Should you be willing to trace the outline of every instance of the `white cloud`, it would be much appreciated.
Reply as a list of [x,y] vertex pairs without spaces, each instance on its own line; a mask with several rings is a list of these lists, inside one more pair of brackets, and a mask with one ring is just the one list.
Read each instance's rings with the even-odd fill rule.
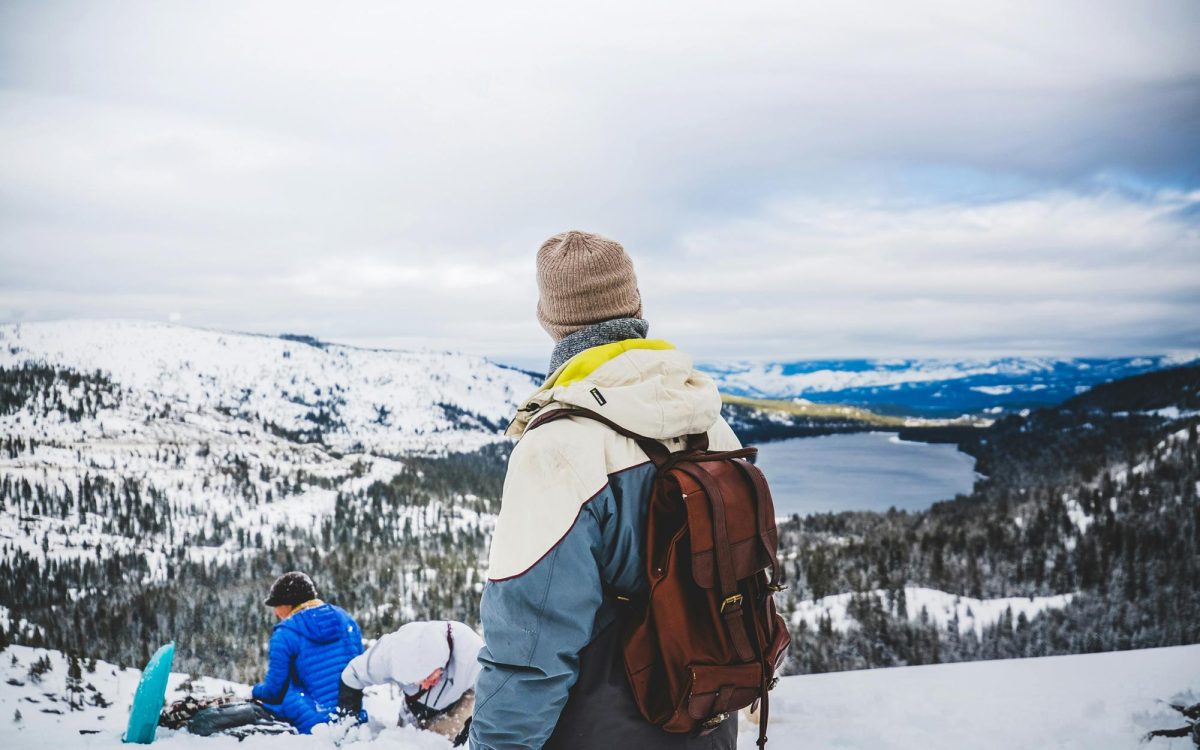
[[428,290],[444,292],[463,292],[501,285],[506,279],[502,269],[471,264],[430,262],[422,265],[405,265],[370,257],[332,259],[320,261],[314,267],[301,269],[283,276],[268,279],[269,283],[301,295],[316,298],[353,298],[379,292],[422,292]]
[[305,296],[335,298],[356,297],[375,290],[394,290],[421,283],[424,275],[420,268],[398,265],[368,258],[325,260],[314,268],[301,270],[282,277],[270,279],[269,282]]
[[[668,323],[728,340],[749,329],[752,354],[772,357],[778,342],[791,342],[790,351],[803,356],[924,353],[931,354],[1027,352],[1070,353],[1164,350],[1195,339],[1200,313],[1200,230],[1185,216],[1200,207],[1198,194],[1165,191],[1146,201],[1109,193],[1087,195],[1059,192],[981,204],[895,205],[853,205],[803,201],[780,206],[756,218],[700,229],[679,241],[689,272],[671,272],[665,264],[655,264],[657,306],[670,311]],[[700,297],[706,311],[699,317],[685,311],[688,300]]]
[[534,320],[533,252],[545,236],[573,225],[618,237],[636,256],[657,334],[682,336],[707,355],[911,354],[1004,349],[1109,352],[1200,346],[1196,320],[1196,183],[1200,158],[1200,58],[1194,52],[1200,9],[1194,2],[922,2],[913,3],[617,3],[581,10],[555,3],[406,5],[371,1],[334,11],[315,3],[134,3],[92,8],[44,3],[0,7],[0,320],[70,316],[183,316],[192,324],[267,331],[291,330],[355,340],[402,339],[538,359],[548,342]]

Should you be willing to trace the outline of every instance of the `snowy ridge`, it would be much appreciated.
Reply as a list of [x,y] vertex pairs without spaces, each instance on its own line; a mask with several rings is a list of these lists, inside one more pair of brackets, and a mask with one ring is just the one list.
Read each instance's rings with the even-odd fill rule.
[[[122,558],[129,577],[144,583],[167,581],[174,560],[227,564],[301,537],[333,521],[339,496],[360,495],[375,483],[386,483],[405,471],[405,455],[472,450],[502,439],[497,431],[534,383],[528,375],[478,358],[450,353],[375,351],[260,336],[203,331],[164,324],[120,321],[31,324],[0,326],[0,368],[29,378],[7,386],[0,412],[0,560],[98,562]],[[414,532],[489,533],[495,518],[472,496],[416,502],[393,509],[388,521]]]
[[[320,431],[323,443],[336,450],[395,455],[418,451],[469,450],[496,439],[495,433],[509,420],[516,404],[536,385],[529,375],[480,358],[447,352],[410,352],[361,349],[319,342],[204,330],[144,321],[70,321],[0,326],[0,368],[39,363],[87,372],[100,371],[141,403],[203,418],[222,412],[246,422],[297,433]],[[112,428],[132,427],[115,421]]]
[[[746,392],[768,397],[795,397],[805,393],[841,391],[859,388],[886,387],[951,380],[988,375],[1022,376],[1052,370],[1053,360],[1012,360],[970,363],[908,360],[897,361],[889,360],[872,363],[861,369],[848,369],[838,363],[811,363],[811,369],[803,363],[774,363],[756,364],[744,363],[731,366],[722,373],[722,385],[735,393]],[[976,389],[994,396],[1011,392],[1011,386],[982,386]]]
[[[1164,700],[1200,701],[1200,645],[1125,652],[914,667],[784,677],[772,693],[769,749],[782,750],[836,747],[851,750],[1013,750],[1115,750],[1133,747],[1151,729],[1179,726],[1179,716],[1164,705]],[[69,659],[59,652],[15,646],[0,652],[0,747],[55,750],[84,746],[101,750],[124,748],[121,739],[140,672],[93,660],[79,660],[79,679],[69,679]],[[159,729],[156,745],[181,750],[290,747],[305,750],[349,745],[382,750],[446,750],[450,742],[433,734],[393,726],[399,697],[382,689],[369,689],[363,701],[372,721],[343,739],[323,726],[311,736],[276,737],[252,736],[240,743],[234,737],[196,737],[183,730]],[[175,673],[170,677],[167,701],[177,700],[187,693],[248,695],[247,685]],[[755,748],[756,729],[742,718],[738,748]],[[1191,740],[1156,740],[1147,747],[1163,750],[1186,750]]]
[[798,626],[803,623],[812,630],[820,629],[822,620],[827,618],[834,631],[844,632],[858,625],[851,612],[853,598],[866,596],[875,598],[890,614],[898,616],[903,612],[909,621],[916,622],[925,618],[945,632],[956,627],[960,636],[972,631],[978,639],[982,636],[984,627],[997,625],[1007,616],[1014,622],[1023,614],[1028,620],[1047,610],[1064,608],[1070,603],[1074,595],[1070,593],[1052,596],[1012,597],[981,599],[956,595],[930,588],[910,586],[902,589],[903,600],[886,590],[875,590],[865,594],[845,593],[827,596],[819,599],[798,602],[792,616],[793,625]]
[[996,414],[1058,403],[1097,384],[1155,370],[1189,364],[1200,360],[1200,351],[1180,351],[1157,356],[1096,359],[1017,357],[963,361],[932,359],[826,360],[771,362],[702,363],[698,366],[712,376],[724,393],[753,398],[806,400],[929,415]]

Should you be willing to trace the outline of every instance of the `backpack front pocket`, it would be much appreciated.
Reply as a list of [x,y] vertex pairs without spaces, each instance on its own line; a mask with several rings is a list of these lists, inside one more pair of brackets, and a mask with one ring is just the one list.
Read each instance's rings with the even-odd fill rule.
[[691,682],[685,706],[681,707],[693,722],[702,722],[702,726],[708,729],[714,728],[730,714],[753,703],[759,697],[762,687],[762,665],[758,662],[738,665],[694,665],[690,666]]

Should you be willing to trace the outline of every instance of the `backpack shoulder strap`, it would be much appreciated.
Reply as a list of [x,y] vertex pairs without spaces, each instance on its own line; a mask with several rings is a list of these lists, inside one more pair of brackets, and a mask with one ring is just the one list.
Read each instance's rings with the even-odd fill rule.
[[773,593],[787,587],[781,586],[781,566],[778,559],[778,532],[776,531],[776,538],[772,540],[770,527],[773,520],[774,510],[773,500],[768,486],[761,470],[752,464],[744,462],[734,462],[754,487],[757,497],[756,505],[757,517],[757,531],[764,553],[770,558],[771,572],[768,587]]
[[[636,441],[639,446],[658,467],[666,463],[671,454],[667,447],[657,440],[640,435],[621,426],[604,416],[588,409],[576,407],[556,408],[535,418],[525,430],[530,431],[549,422],[568,417],[583,417],[602,423],[619,434]],[[688,436],[688,451],[703,451],[708,449],[708,438],[705,432]]]

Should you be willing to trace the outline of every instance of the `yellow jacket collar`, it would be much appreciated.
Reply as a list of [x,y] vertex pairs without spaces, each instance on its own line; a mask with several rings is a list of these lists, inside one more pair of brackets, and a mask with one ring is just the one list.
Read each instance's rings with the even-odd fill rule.
[[632,339],[594,347],[579,353],[554,372],[539,389],[522,404],[506,432],[510,437],[520,437],[534,417],[544,409],[575,406],[594,410],[633,432],[656,439],[665,439],[707,430],[719,417],[721,401],[716,385],[708,376],[694,369],[691,357],[664,341],[651,339]]
[[297,604],[287,616],[290,617],[302,611],[322,605],[324,603],[321,599],[318,598],[312,599],[298,605]]
[[549,376],[543,386],[565,387],[585,379],[603,365],[623,353],[633,350],[670,350],[676,347],[665,340],[655,339],[632,338],[597,346],[584,350],[567,361],[554,373]]

